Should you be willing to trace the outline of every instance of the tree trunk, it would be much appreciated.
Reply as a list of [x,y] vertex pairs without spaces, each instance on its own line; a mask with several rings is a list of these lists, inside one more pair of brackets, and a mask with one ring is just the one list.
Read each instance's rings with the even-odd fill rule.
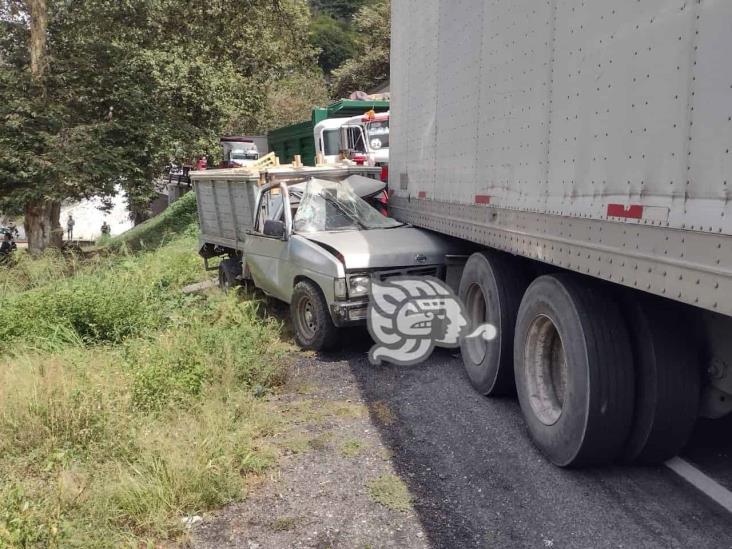
[[26,0],[30,14],[30,43],[29,45],[32,77],[37,84],[41,84],[43,79],[45,70],[47,66],[46,45],[47,11],[46,0]]
[[[60,202],[45,200],[35,200],[26,204],[24,225],[30,254],[37,255],[50,246],[61,248],[63,233],[60,224]],[[44,75],[48,65],[46,48],[47,36],[47,0],[25,0],[30,16],[30,37],[29,46],[31,75],[35,84],[40,87],[42,93],[45,97]]]
[[48,246],[61,248],[63,232],[60,223],[60,202],[43,200],[36,200],[27,204],[25,208],[25,220],[24,225],[28,243],[29,252],[34,255],[43,252]]

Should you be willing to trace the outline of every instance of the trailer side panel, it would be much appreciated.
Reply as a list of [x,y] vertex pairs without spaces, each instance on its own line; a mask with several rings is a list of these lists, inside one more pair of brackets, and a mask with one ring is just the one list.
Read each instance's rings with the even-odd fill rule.
[[732,48],[732,4],[726,1],[685,2],[666,0],[604,2],[600,0],[511,0],[477,1],[403,0],[393,3],[393,25],[409,33],[393,33],[391,84],[394,90],[390,172],[394,215],[414,224],[726,314],[732,314],[732,192],[732,65],[724,58]]

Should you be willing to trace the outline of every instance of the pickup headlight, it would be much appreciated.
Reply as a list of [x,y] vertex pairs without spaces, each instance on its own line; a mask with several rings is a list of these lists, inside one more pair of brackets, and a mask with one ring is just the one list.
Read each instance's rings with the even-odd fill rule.
[[349,294],[351,298],[358,297],[362,297],[368,295],[370,287],[370,277],[366,275],[359,275],[350,277],[350,289]]

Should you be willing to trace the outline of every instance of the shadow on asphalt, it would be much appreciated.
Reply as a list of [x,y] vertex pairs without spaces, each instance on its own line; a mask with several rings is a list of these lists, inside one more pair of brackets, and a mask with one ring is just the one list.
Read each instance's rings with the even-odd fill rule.
[[716,420],[700,419],[697,424],[689,444],[682,454],[686,459],[729,490],[732,490],[732,415],[725,418]]
[[[438,349],[426,363],[410,367],[369,364],[368,353],[373,343],[365,327],[343,330],[339,350],[317,354],[317,361],[324,364],[344,363],[350,369],[381,438],[391,453],[394,470],[407,485],[414,499],[414,507],[432,548],[484,547],[720,547],[732,549],[732,517],[663,467],[610,467],[580,470],[565,470],[554,467],[542,457],[529,440],[516,399],[486,399],[471,389],[456,351]],[[727,421],[701,421],[684,456],[721,482],[732,484],[730,461],[732,418]],[[263,314],[272,314],[283,321],[282,338],[291,339],[287,308],[265,298]]]
[[[716,546],[732,548],[732,518],[689,487],[663,467],[611,467],[581,470],[561,470],[549,464],[530,443],[516,399],[487,399],[472,391],[456,350],[438,349],[425,364],[409,367],[370,364],[367,357],[372,342],[365,328],[344,333],[343,350],[318,357],[325,362],[347,361],[384,444],[390,449],[394,468],[413,494],[417,513],[432,547],[541,547],[634,546],[657,547],[682,546]],[[701,423],[690,449],[704,457],[730,451],[730,436],[720,437],[725,425]],[[385,404],[391,414],[384,415]],[[721,468],[720,459],[713,463]]]

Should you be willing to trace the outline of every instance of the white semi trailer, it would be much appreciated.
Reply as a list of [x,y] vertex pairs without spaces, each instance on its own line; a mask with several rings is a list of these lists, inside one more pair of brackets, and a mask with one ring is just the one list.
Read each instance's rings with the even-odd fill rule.
[[470,338],[462,346],[462,356],[470,382],[484,395],[517,394],[533,441],[559,467],[613,461],[659,462],[676,454],[685,444],[699,414],[716,419],[732,412],[732,63],[732,1],[721,0],[394,0],[392,17],[391,106],[392,129],[390,183],[392,213],[397,219],[480,245],[483,250],[471,256],[462,272],[459,292],[473,323],[493,322],[500,334],[492,343]]

